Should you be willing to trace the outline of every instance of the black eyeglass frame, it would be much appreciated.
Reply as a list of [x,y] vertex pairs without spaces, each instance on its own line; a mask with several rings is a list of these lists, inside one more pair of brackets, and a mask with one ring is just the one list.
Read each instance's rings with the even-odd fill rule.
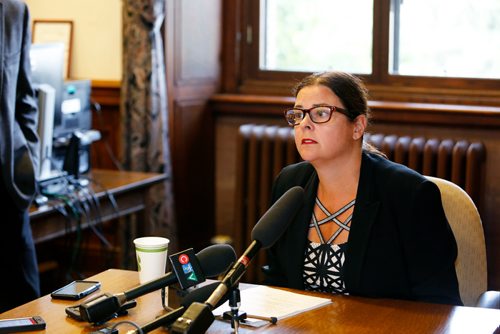
[[[291,124],[288,122],[287,113],[294,110],[299,110],[303,112],[304,116],[303,116],[301,121],[304,119],[306,114],[309,114],[309,116],[312,122],[316,124],[320,124],[327,123],[331,118],[334,112],[338,112],[344,115],[350,119],[350,121],[354,119],[347,109],[341,108],[341,107],[326,105],[319,105],[309,108],[303,108],[295,107],[284,111],[284,116],[286,121],[289,126],[293,126],[294,127],[300,124],[300,122],[296,124]],[[310,114],[310,110],[314,109],[319,107],[323,107],[331,109],[330,110],[330,114],[327,120],[319,122],[313,120]]]

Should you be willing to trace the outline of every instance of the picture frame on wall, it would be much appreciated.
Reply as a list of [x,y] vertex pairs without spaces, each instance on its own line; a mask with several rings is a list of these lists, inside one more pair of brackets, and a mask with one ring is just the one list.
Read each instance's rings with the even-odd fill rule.
[[73,37],[73,21],[69,20],[43,20],[37,19],[33,21],[32,36],[32,43],[55,43],[57,42],[65,44],[65,55],[64,78],[66,79],[70,78],[71,70],[72,39]]

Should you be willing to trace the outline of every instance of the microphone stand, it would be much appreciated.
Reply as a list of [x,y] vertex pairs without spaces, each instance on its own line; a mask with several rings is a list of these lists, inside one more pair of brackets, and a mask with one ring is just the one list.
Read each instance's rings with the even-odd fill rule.
[[253,315],[250,315],[245,312],[239,314],[239,309],[241,305],[241,298],[239,289],[238,284],[230,289],[228,302],[231,310],[223,313],[222,319],[231,321],[231,326],[234,330],[234,333],[237,334],[240,326],[240,322],[245,323],[245,319],[250,318],[268,321],[272,324],[276,324],[278,320],[276,317],[269,317]]
[[235,286],[231,288],[229,296],[229,304],[231,311],[224,312],[224,318],[229,317],[231,321],[231,326],[234,330],[234,333],[237,334],[239,327],[239,322],[246,317],[246,314],[242,314],[241,316],[238,314],[241,303],[240,291],[237,283]]

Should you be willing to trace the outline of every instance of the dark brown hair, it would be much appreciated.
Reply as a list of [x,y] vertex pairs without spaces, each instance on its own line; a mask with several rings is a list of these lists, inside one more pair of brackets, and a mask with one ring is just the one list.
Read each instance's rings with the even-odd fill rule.
[[[296,97],[300,90],[306,87],[320,85],[329,88],[341,101],[344,107],[347,111],[347,115],[351,122],[359,115],[364,115],[370,122],[371,114],[368,105],[368,91],[361,79],[349,73],[337,71],[323,72],[311,74],[300,81],[293,89],[292,93]],[[378,154],[385,157],[385,155],[372,145],[363,140],[363,149],[369,152]]]
[[331,72],[324,72],[311,74],[299,82],[293,89],[293,95],[296,97],[300,90],[309,86],[321,85],[328,88],[341,100],[343,105],[348,112],[348,117],[353,121],[358,115],[365,115],[369,121],[370,115],[370,111],[367,103],[368,97],[368,92],[362,81],[357,77],[348,73],[342,72],[335,71]]

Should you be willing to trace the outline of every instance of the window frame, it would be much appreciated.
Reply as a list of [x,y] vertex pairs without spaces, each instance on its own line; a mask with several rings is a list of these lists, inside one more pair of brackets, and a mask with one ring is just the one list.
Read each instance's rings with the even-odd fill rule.
[[[500,105],[500,79],[464,78],[417,76],[389,74],[389,33],[391,0],[375,0],[373,12],[373,32],[372,75],[359,75],[366,83],[372,94],[372,98],[383,100],[383,99],[437,102],[444,102],[460,104]],[[308,74],[307,72],[292,72],[259,70],[260,12],[260,0],[224,0],[224,27],[222,91],[231,93],[282,95],[290,95],[290,86]]]

